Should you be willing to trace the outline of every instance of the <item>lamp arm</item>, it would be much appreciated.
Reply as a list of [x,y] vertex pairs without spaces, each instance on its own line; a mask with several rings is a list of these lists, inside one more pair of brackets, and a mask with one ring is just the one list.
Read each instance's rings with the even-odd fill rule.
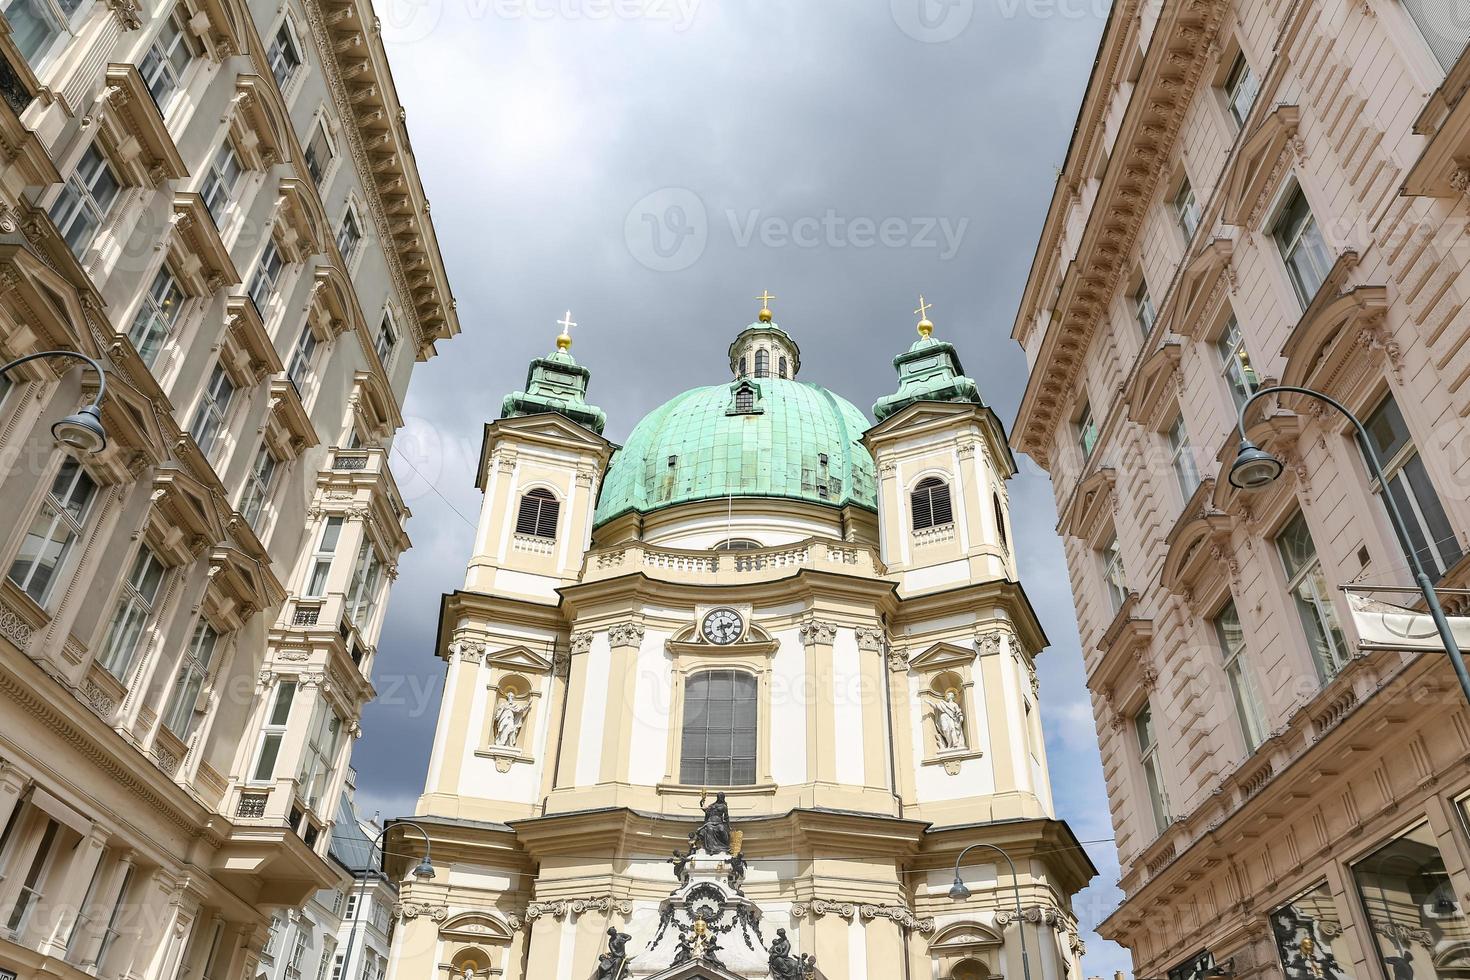
[[1023,974],[1026,980],[1030,980],[1029,957],[1024,927],[1025,921],[1019,886],[1018,874],[1014,862],[1007,851],[997,845],[984,842],[977,842],[964,848],[957,857],[955,867],[955,880],[960,881],[960,870],[964,857],[971,851],[977,848],[987,848],[994,851],[1003,857],[1010,869],[1017,917],[1017,927],[1021,943]]
[[78,352],[65,350],[48,350],[25,355],[0,366],[0,375],[6,374],[12,369],[34,360],[54,357],[73,358],[84,362],[92,367],[99,377],[99,389],[96,397],[92,402],[91,408],[99,408],[106,395],[106,379],[105,372],[99,362],[87,355]]
[[1464,696],[1470,702],[1470,673],[1453,632],[1417,550],[1413,546],[1407,523],[1389,486],[1377,453],[1373,448],[1366,428],[1356,415],[1340,402],[1324,393],[1306,387],[1291,385],[1278,385],[1260,389],[1243,402],[1237,415],[1241,440],[1246,441],[1245,417],[1247,409],[1259,399],[1267,395],[1285,392],[1303,395],[1328,404],[1349,420],[1355,430],[1357,441],[1372,475],[1377,481],[1393,527],[1406,553],[1410,568],[1425,600],[1427,610],[1437,628]]

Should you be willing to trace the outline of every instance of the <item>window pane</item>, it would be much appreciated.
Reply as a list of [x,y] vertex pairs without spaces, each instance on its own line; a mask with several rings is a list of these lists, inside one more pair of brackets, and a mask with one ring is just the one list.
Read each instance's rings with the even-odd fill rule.
[[273,733],[265,736],[262,742],[260,756],[252,778],[257,781],[269,780],[273,777],[276,760],[281,745],[282,735]]
[[295,681],[283,681],[279,683],[269,722],[272,725],[285,725],[287,722],[296,686]]
[[693,675],[686,682],[681,744],[680,780],[691,785],[745,785],[756,780],[757,703],[755,699],[757,680],[748,674],[729,670],[712,670]]
[[1425,980],[1464,977],[1467,968],[1462,949],[1470,938],[1470,929],[1428,824],[1423,824],[1378,850],[1352,868],[1354,882],[1372,927],[1368,932],[1387,973],[1396,980]]
[[1334,942],[1342,935],[1344,924],[1325,882],[1270,913],[1270,921],[1278,955],[1287,980],[1355,980],[1351,957],[1343,947],[1334,948]]

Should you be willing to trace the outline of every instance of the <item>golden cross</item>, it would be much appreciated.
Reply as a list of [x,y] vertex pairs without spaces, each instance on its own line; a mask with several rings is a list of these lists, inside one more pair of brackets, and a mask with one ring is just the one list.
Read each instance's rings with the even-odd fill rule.
[[927,310],[932,307],[933,304],[928,304],[926,303],[922,294],[920,294],[919,297],[920,303],[919,308],[914,311],[916,314],[920,315],[921,319],[927,319]]
[[769,307],[769,300],[776,298],[773,294],[769,294],[768,290],[763,290],[763,293],[757,297],[762,303],[762,307]]

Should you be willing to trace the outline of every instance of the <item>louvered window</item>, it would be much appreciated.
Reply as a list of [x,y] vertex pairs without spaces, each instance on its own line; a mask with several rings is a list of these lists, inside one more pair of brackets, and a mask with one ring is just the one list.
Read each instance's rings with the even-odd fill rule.
[[953,519],[950,492],[948,485],[938,478],[930,477],[921,481],[910,495],[913,515],[913,530],[918,531],[952,523]]
[[546,538],[555,538],[559,509],[559,503],[549,491],[542,489],[534,489],[525,494],[521,499],[516,524],[516,533]]

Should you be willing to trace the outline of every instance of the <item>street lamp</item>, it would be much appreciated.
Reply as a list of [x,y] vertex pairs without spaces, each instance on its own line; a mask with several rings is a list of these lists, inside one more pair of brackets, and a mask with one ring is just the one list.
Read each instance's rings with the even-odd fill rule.
[[[373,852],[376,850],[381,858],[380,865],[386,864],[386,855],[381,845],[386,834],[395,826],[406,826],[414,828],[425,839],[425,855],[411,874],[418,880],[429,880],[435,877],[436,873],[430,857],[431,844],[429,836],[418,824],[408,821],[399,821],[384,828],[369,845],[368,861],[371,865]],[[340,974],[341,980],[349,980],[351,974],[348,972],[358,924],[361,920],[364,890],[358,893],[358,901],[353,905],[351,925]],[[361,872],[361,880],[365,885],[373,869],[369,868]],[[378,871],[386,880],[386,872]],[[354,878],[359,873],[354,870]]]
[[30,361],[42,358],[72,358],[84,361],[96,371],[99,379],[98,393],[92,403],[52,425],[53,436],[59,442],[77,452],[90,455],[100,452],[106,447],[106,433],[100,417],[100,407],[106,393],[106,381],[104,369],[96,360],[78,352],[63,350],[49,350],[26,355],[0,366],[0,377],[12,369]]
[[968,846],[961,851],[956,860],[953,883],[949,891],[949,897],[954,901],[964,901],[970,897],[971,892],[961,877],[960,870],[964,857],[974,848],[988,848],[1000,854],[1010,867],[1017,920],[1017,926],[1020,937],[1024,980],[1030,980],[1029,960],[1024,928],[1024,917],[1019,888],[1018,877],[1014,863],[1008,853],[999,846],[988,843],[976,843]]
[[1355,428],[1357,440],[1372,474],[1377,481],[1393,527],[1407,554],[1412,572],[1425,600],[1427,609],[1441,637],[1466,700],[1470,703],[1470,675],[1458,644],[1417,551],[1413,547],[1406,523],[1387,481],[1365,426],[1348,408],[1326,394],[1301,386],[1279,385],[1257,391],[1240,405],[1238,420],[1241,442],[1229,475],[1230,484],[1247,492],[1262,489],[1279,477],[1284,468],[1281,460],[1258,447],[1246,436],[1245,417],[1250,406],[1264,396],[1282,393],[1295,393],[1316,399],[1331,406],[1347,418]]

